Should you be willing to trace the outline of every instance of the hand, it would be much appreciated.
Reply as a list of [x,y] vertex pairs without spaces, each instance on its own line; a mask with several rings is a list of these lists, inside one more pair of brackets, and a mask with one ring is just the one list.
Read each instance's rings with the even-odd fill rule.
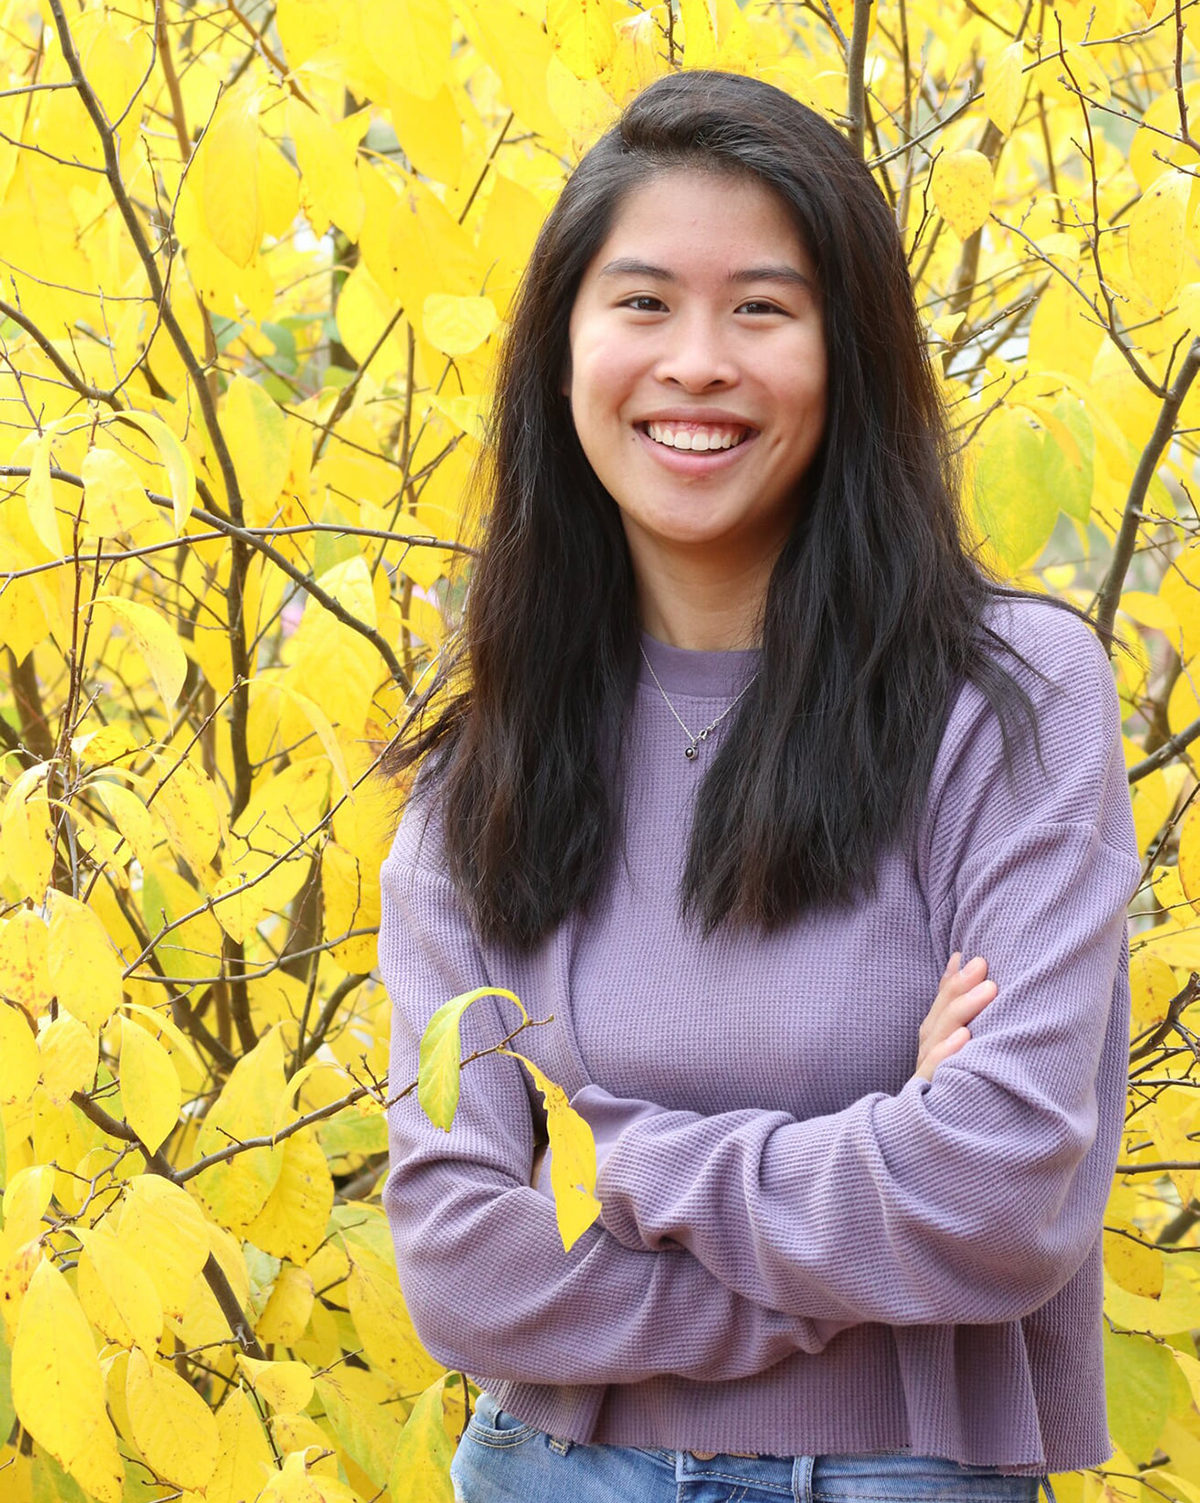
[[956,952],[951,957],[943,974],[934,1003],[920,1026],[918,1061],[913,1077],[931,1081],[938,1064],[961,1049],[971,1036],[967,1026],[997,994],[996,984],[987,978],[987,962],[977,956],[963,965],[961,953]]

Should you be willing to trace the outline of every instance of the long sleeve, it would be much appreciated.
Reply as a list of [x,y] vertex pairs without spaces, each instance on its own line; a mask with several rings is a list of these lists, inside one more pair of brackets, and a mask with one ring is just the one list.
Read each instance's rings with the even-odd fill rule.
[[[528,1184],[533,1153],[531,1104],[521,1065],[512,1058],[488,1056],[463,1067],[459,1106],[449,1134],[432,1126],[411,1093],[389,1109],[391,1168],[384,1194],[403,1293],[420,1339],[440,1362],[491,1378],[560,1385],[631,1383],[663,1372],[711,1382],[746,1377],[802,1350],[816,1352],[843,1323],[819,1323],[780,1314],[736,1295],[682,1249],[656,1254],[625,1249],[600,1226],[592,1227],[567,1255],[559,1239],[553,1205]],[[446,999],[490,982],[486,967],[451,883],[414,856],[413,826],[422,816],[411,807],[383,875],[380,965],[393,1005],[391,1094],[416,1079],[420,1036],[432,1012]],[[469,1007],[462,1021],[464,1056],[501,1041],[517,1021],[503,998],[483,998]]]
[[[1038,740],[1015,736],[1008,761],[993,711],[970,685],[954,707],[933,777],[916,856],[936,943],[986,958],[999,995],[977,1019],[966,1047],[939,1067],[932,1083],[912,1079],[893,1096],[876,1091],[829,1115],[796,1121],[783,1112],[742,1110],[707,1116],[677,1110],[642,1114],[623,1131],[603,1164],[598,1182],[606,1227],[629,1248],[685,1247],[731,1291],[794,1315],[898,1324],[1005,1323],[1037,1310],[1072,1277],[1096,1242],[1116,1152],[1121,1104],[1114,1097],[1099,1111],[1095,1084],[1106,1031],[1127,1028],[1124,912],[1138,873],[1111,672],[1096,642],[1076,619],[1055,614],[1020,678],[1031,698]],[[869,1040],[846,1037],[846,1049],[869,1047]]]

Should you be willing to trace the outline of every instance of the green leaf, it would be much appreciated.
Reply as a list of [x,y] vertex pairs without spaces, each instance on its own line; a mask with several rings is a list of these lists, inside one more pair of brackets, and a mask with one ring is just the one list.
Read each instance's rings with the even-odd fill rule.
[[459,1023],[466,1008],[481,997],[493,995],[507,997],[518,1007],[525,1022],[529,1015],[514,993],[500,988],[482,987],[453,998],[440,1006],[431,1017],[422,1037],[419,1056],[418,1101],[432,1123],[448,1132],[458,1104],[460,1086],[461,1050]]
[[449,1475],[452,1449],[443,1418],[443,1394],[446,1381],[444,1375],[423,1392],[416,1402],[402,1433],[392,1462],[389,1489],[393,1503],[454,1503],[454,1494]]
[[1005,407],[984,427],[974,471],[974,502],[977,524],[1005,565],[1014,572],[1035,559],[1051,536],[1058,515],[1059,500],[1046,484],[1042,471],[1047,458],[1043,432],[1027,412]]
[[1106,1327],[1104,1331],[1104,1353],[1109,1427],[1118,1445],[1138,1464],[1150,1462],[1166,1421],[1170,1406],[1173,1372],[1176,1366],[1169,1349],[1150,1338],[1132,1333],[1115,1333]]
[[0,1326],[0,1441],[6,1439],[11,1432],[16,1417],[11,1394],[11,1350],[6,1341],[3,1329]]

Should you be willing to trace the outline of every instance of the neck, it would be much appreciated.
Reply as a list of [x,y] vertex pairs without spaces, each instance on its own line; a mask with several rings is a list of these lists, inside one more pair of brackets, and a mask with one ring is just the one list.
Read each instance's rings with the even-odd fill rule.
[[639,614],[642,626],[650,636],[671,646],[702,651],[740,650],[760,645],[761,621],[770,566],[758,561],[744,568],[730,567],[730,560],[692,560],[639,555],[642,550],[633,550]]

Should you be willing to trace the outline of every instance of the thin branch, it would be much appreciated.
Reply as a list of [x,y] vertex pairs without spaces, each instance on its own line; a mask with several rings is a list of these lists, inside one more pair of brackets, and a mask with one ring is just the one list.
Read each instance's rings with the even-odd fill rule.
[[[873,0],[854,0],[853,26],[847,60],[848,82],[847,107],[849,143],[858,157],[863,158],[865,150],[864,134],[866,114],[865,87],[865,65],[870,18]],[[878,156],[872,165],[879,166],[881,162]]]
[[1200,734],[1200,719],[1196,719],[1179,732],[1160,745],[1153,753],[1129,767],[1127,771],[1128,783],[1133,784],[1164,765],[1187,748]]
[[1171,440],[1181,406],[1200,368],[1200,338],[1193,341],[1169,390],[1164,397],[1153,432],[1141,454],[1128,494],[1109,569],[1096,597],[1095,612],[1098,631],[1111,656],[1114,621],[1126,575],[1133,556],[1146,495],[1161,458]]
[[120,405],[112,393],[90,385],[73,369],[48,338],[20,309],[0,299],[0,314],[14,322],[30,336],[72,388],[81,396],[90,401],[102,402],[119,411]]

